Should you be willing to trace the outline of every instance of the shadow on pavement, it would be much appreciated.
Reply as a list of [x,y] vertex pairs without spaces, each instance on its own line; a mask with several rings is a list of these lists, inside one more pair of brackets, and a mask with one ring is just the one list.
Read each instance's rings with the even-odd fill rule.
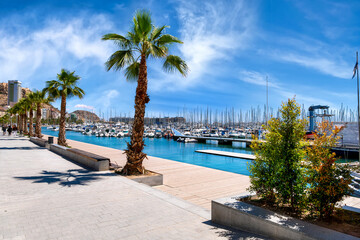
[[41,149],[45,149],[42,147],[0,147],[0,150],[26,150]]
[[19,141],[29,141],[29,139],[25,139],[15,138],[0,138],[0,142],[1,140],[8,141],[14,140]]
[[212,226],[214,228],[212,228],[219,237],[225,238],[231,240],[270,240],[270,238],[247,232],[239,230],[229,227],[224,226],[214,223],[209,220],[202,223]]
[[15,179],[24,180],[33,180],[33,183],[49,183],[47,184],[57,183],[60,185],[70,187],[74,185],[86,185],[91,182],[99,180],[103,177],[108,176],[116,176],[112,173],[97,173],[83,169],[71,169],[65,172],[49,171],[44,170],[40,173],[41,175],[36,176],[14,177]]

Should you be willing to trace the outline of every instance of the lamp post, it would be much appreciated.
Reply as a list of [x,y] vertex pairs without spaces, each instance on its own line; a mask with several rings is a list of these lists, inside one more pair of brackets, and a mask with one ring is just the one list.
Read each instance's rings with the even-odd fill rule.
[[356,52],[356,63],[355,68],[357,68],[353,70],[356,70],[357,78],[357,92],[358,108],[358,134],[359,140],[358,138],[359,143],[358,141],[359,149],[359,163],[360,161],[360,108],[359,87],[359,80],[358,63],[358,52]]

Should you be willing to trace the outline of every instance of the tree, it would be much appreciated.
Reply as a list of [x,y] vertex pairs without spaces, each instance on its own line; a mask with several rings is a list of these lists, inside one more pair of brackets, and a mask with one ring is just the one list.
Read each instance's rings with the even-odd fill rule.
[[30,137],[34,136],[33,129],[33,116],[34,100],[34,95],[32,91],[26,98],[27,104],[29,108],[29,135]]
[[35,105],[36,109],[36,121],[35,132],[35,136],[39,138],[42,138],[41,129],[41,125],[42,111],[41,113],[42,106],[43,104],[47,104],[53,101],[54,100],[46,96],[46,95],[45,91],[37,91],[39,90],[32,92],[32,100]]
[[58,144],[66,147],[66,134],[65,130],[66,110],[66,99],[75,96],[79,97],[81,100],[85,94],[83,90],[77,86],[78,82],[80,78],[79,76],[75,75],[75,71],[71,72],[64,69],[62,69],[60,74],[57,74],[57,80],[46,81],[46,87],[44,88],[44,92],[48,93],[50,98],[57,99],[61,99],[60,123],[59,126]]
[[306,121],[299,119],[300,113],[300,106],[296,103],[295,99],[288,99],[287,103],[283,103],[280,112],[280,117],[277,119],[271,119],[268,124],[266,138],[266,142],[256,142],[252,146],[256,154],[256,158],[252,166],[250,164],[250,177],[251,185],[250,190],[257,192],[260,196],[264,197],[270,202],[275,200],[275,196],[283,204],[289,203],[294,210],[303,202],[305,185],[304,174],[301,166],[301,162],[304,156],[304,151],[302,147],[301,140],[304,138]]
[[27,127],[27,115],[28,103],[25,98],[23,98],[19,100],[18,103],[15,104],[17,109],[17,113],[18,113],[20,117],[19,118],[19,129],[21,134],[28,134]]
[[135,110],[134,121],[132,129],[131,140],[126,151],[127,158],[127,162],[122,171],[124,175],[143,174],[145,170],[141,162],[146,158],[146,154],[142,152],[144,147],[143,135],[144,133],[144,124],[145,106],[150,100],[147,91],[147,59],[150,57],[164,59],[163,69],[168,72],[179,71],[184,77],[188,73],[188,68],[185,62],[180,57],[173,55],[169,55],[169,46],[175,43],[182,43],[178,38],[168,34],[164,34],[164,30],[169,26],[155,27],[153,25],[149,11],[137,11],[133,20],[133,24],[129,32],[124,36],[112,33],[104,35],[102,40],[112,40],[120,49],[111,55],[105,64],[109,72],[110,69],[119,70],[125,68],[125,76],[128,81],[137,80],[137,84],[135,100]]
[[342,129],[337,127],[333,128],[333,125],[327,121],[322,121],[318,126],[313,144],[307,147],[307,158],[308,162],[307,180],[309,188],[309,208],[314,212],[319,213],[319,218],[329,218],[333,213],[337,202],[341,201],[345,196],[351,194],[351,189],[349,186],[352,180],[350,173],[344,166],[336,165],[335,161],[337,161],[336,154],[331,152],[331,148],[335,146],[339,138],[337,135]]

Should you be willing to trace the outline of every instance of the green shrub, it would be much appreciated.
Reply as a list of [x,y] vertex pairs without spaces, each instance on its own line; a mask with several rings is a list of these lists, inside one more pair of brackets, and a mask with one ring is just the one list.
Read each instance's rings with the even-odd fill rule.
[[300,113],[300,106],[296,103],[295,99],[290,99],[285,103],[283,103],[280,111],[280,115],[279,119],[272,119],[268,122],[267,133],[265,138],[266,142],[255,141],[252,145],[256,158],[253,163],[249,168],[251,174],[250,178],[251,184],[249,190],[254,191],[268,202],[274,202],[276,198],[281,204],[285,204],[289,203],[293,209],[298,209],[304,204],[305,183],[304,172],[301,166],[301,162],[304,156],[304,151],[302,147],[301,140],[304,138],[306,121],[299,119]]

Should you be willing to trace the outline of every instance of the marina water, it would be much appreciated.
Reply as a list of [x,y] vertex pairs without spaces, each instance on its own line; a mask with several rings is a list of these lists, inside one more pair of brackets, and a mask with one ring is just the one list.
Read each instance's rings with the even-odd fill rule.
[[[231,146],[223,145],[212,144],[212,142],[206,144],[202,143],[182,143],[172,140],[174,139],[156,138],[144,138],[145,144],[144,152],[150,156],[162,158],[211,168],[240,174],[249,175],[248,168],[248,164],[252,161],[244,159],[220,156],[194,152],[197,150],[213,149],[214,150],[252,154],[251,148],[244,148],[244,144],[238,143],[238,145]],[[84,135],[79,132],[67,131],[66,134],[67,139],[83,142],[116,149],[123,150],[127,148],[126,142],[130,142],[130,137],[117,138],[115,137],[97,137],[93,135]],[[58,131],[54,131],[43,127],[41,133],[58,137]],[[145,159],[144,161],[150,161]]]

